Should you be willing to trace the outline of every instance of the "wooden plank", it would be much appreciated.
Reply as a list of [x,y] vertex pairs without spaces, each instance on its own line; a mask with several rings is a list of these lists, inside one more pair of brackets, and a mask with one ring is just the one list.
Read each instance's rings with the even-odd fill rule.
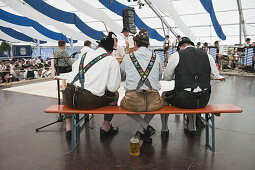
[[172,106],[164,106],[160,109],[156,111],[148,112],[135,112],[129,111],[119,106],[105,106],[100,108],[89,110],[81,110],[69,108],[68,106],[64,105],[52,105],[48,107],[45,111],[47,113],[60,113],[81,114],[188,114],[209,113],[241,113],[242,109],[232,104],[216,104],[212,105],[208,105],[204,108],[198,109],[185,109],[179,108]]

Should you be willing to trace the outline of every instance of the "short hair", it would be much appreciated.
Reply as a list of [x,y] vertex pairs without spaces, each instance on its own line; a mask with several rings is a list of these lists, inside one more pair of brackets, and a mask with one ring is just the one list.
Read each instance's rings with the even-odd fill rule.
[[91,41],[87,40],[84,42],[84,46],[90,46],[92,44]]
[[199,42],[197,42],[197,45],[201,45],[201,43]]
[[66,43],[64,40],[60,40],[59,42],[58,40],[58,45],[59,47],[63,47]]
[[135,41],[138,47],[141,48],[139,47],[144,47],[148,48],[149,45],[147,44],[142,43],[138,41]]
[[181,36],[179,35],[177,35],[177,38],[181,38]]
[[169,38],[169,35],[166,35],[166,38]]
[[219,41],[215,41],[214,44],[219,44]]

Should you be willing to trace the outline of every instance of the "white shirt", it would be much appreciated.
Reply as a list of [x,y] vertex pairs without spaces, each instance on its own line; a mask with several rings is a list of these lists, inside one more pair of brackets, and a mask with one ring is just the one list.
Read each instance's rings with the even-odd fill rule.
[[[105,94],[105,90],[107,90],[111,92],[114,92],[118,90],[120,86],[121,77],[119,64],[116,59],[112,56],[109,55],[101,60],[95,64],[85,73],[84,78],[85,76],[84,89],[85,89],[89,91],[93,94],[98,96],[102,96]],[[99,47],[97,50],[93,51],[89,51],[86,56],[84,62],[84,67],[91,61],[100,55],[107,52],[103,48]],[[73,64],[77,64],[70,73],[67,80],[67,83],[71,83],[77,74],[79,70],[79,65],[81,58],[80,58]],[[75,84],[73,85],[81,87],[79,80],[73,83]]]
[[[121,72],[123,79],[126,78],[124,88],[126,91],[131,90],[135,90],[141,78],[137,70],[131,60],[129,54],[126,54],[121,64]],[[161,86],[160,82],[159,82],[162,76],[162,69],[159,56],[157,55],[156,54],[156,59],[152,69],[148,77],[148,79],[150,82],[153,89],[157,90],[157,91],[161,89]],[[143,70],[144,71],[145,71],[150,61],[152,54],[152,53],[148,48],[144,47],[140,47],[137,51],[133,52],[137,60],[141,66]],[[147,90],[149,89],[145,84],[139,89],[143,89]]]
[[[175,69],[179,63],[179,54],[180,53],[176,52],[174,54],[169,57],[167,67],[165,68],[163,76],[164,80],[168,80],[169,81],[174,79],[174,73]],[[211,69],[211,79],[216,79],[220,77],[219,72],[216,65],[214,60],[212,56],[208,54],[208,57]],[[202,91],[200,90],[202,89],[198,87],[197,89],[194,89],[194,92]],[[185,48],[195,48],[192,46],[188,46]],[[189,89],[187,89],[189,92],[190,87]]]
[[92,51],[94,50],[88,47],[89,46],[85,46],[80,50],[81,52],[78,56],[78,57],[72,65],[72,70],[77,67],[80,67],[78,65],[80,64],[80,60],[83,54],[84,54],[90,51]]
[[127,40],[129,44],[129,48],[134,48],[134,43],[133,36],[131,34],[130,36],[126,37],[126,42]]
[[125,51],[123,47],[119,46],[117,46],[117,50],[113,50],[112,55],[113,56],[116,58],[123,58],[125,54]]

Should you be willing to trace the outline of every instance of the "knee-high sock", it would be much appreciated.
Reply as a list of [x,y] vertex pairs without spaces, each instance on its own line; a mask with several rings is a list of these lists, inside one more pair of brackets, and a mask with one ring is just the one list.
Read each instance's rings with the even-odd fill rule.
[[[150,121],[151,121],[155,114],[147,114],[144,116],[144,120],[149,126]],[[141,125],[139,129],[140,132],[144,133],[144,129],[142,125]]]
[[196,114],[187,114],[188,124],[188,129],[191,131],[195,131],[196,129]]
[[144,119],[144,120],[148,125],[152,119],[153,118],[155,114],[145,114]]
[[129,116],[133,119],[137,121],[144,129],[146,129],[148,125],[145,121],[140,115],[141,114],[128,114],[128,116]]
[[169,114],[161,114],[161,117],[162,129],[161,131],[168,131],[169,130],[168,127],[168,120]]

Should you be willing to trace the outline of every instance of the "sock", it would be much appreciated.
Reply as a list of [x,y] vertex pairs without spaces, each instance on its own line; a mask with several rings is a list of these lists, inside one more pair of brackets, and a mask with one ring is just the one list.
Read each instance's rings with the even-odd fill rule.
[[128,116],[129,116],[136,121],[142,126],[142,128],[146,129],[148,125],[142,117],[138,114],[128,114]]
[[191,131],[196,131],[196,114],[187,114],[188,124],[188,129]]
[[152,119],[153,118],[155,114],[146,114],[144,117],[144,120],[148,125]]
[[161,131],[168,131],[169,130],[168,127],[168,120],[169,114],[161,114],[161,117],[162,129]]

